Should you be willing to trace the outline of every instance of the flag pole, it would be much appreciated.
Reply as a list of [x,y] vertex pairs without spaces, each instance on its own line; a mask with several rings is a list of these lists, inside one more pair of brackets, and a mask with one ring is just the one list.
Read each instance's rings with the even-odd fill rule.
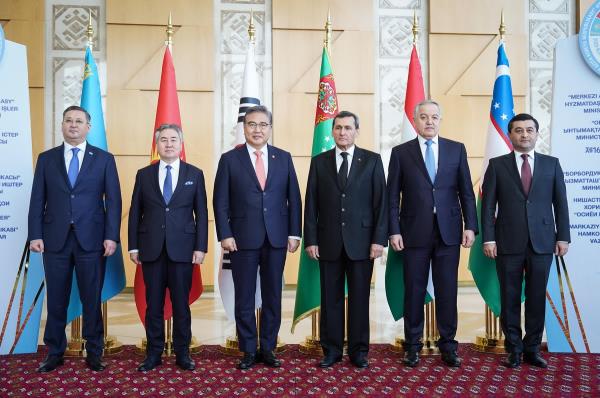
[[[303,353],[308,354],[321,355],[323,352],[320,343],[320,332],[319,328],[320,316],[320,309],[312,310],[311,317],[311,335],[305,338],[304,342],[300,343],[299,350]],[[330,50],[332,34],[332,22],[330,9],[328,9],[327,19],[324,27],[325,31],[325,37],[323,45],[329,55],[330,54]],[[346,318],[347,320],[347,313]]]
[[[504,340],[500,324],[500,320],[498,316],[495,316],[490,307],[486,303],[484,306],[485,330],[485,336],[476,336],[474,347],[477,351],[493,353],[505,353],[506,351],[504,347]],[[504,19],[504,12],[502,8],[499,29],[499,36],[501,44],[504,40],[504,37],[506,33],[506,27]]]

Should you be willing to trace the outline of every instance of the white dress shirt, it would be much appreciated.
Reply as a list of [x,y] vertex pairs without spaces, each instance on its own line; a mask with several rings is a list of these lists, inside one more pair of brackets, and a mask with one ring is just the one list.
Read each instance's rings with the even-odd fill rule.
[[[265,177],[269,176],[268,175],[268,147],[266,143],[261,149],[257,149],[262,152],[262,158],[265,171]],[[249,153],[250,157],[254,170],[256,170],[256,163],[257,157],[255,153],[257,150],[253,147],[246,143],[246,147]]]
[[[438,166],[439,152],[438,135],[434,136],[436,137],[431,138],[432,143],[431,148],[433,152],[434,158],[435,169],[437,175]],[[425,160],[427,146],[425,141],[429,140],[420,135],[417,135],[419,145],[424,162]]]
[[169,164],[160,159],[159,166],[158,180],[161,193],[163,193],[164,182],[166,175],[166,166],[169,165],[172,167],[171,169],[172,189],[174,193],[177,185],[180,165],[180,160],[178,157],[173,163]]
[[[64,156],[66,169],[68,173],[70,163],[73,156],[72,149],[76,147],[71,145],[64,141]],[[87,142],[85,140],[84,142],[76,146],[79,150],[77,155],[79,162],[79,171],[82,165],[85,152],[87,146]]]
[[344,151],[343,151],[339,148],[336,145],[335,149],[336,169],[339,172],[341,166],[343,161],[343,157],[341,155],[342,152],[347,152],[348,154],[347,158],[348,160],[348,176],[349,174],[353,158],[354,151],[355,149],[355,145],[352,145],[351,147]]
[[[514,152],[515,156],[516,163],[519,176],[521,176],[521,169],[523,164],[523,160],[521,156],[525,152],[519,152],[515,150]],[[531,149],[531,151],[527,153],[528,157],[528,161],[531,169],[532,176],[533,176],[534,170],[535,151]]]

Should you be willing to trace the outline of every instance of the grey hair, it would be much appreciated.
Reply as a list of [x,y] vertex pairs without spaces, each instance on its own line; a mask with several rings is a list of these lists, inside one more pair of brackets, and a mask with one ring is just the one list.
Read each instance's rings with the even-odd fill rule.
[[438,107],[440,119],[442,115],[442,109],[439,103],[433,100],[429,99],[420,102],[415,106],[414,113],[414,117],[415,123],[418,118],[418,113],[421,107],[425,105],[434,105]]
[[266,106],[260,105],[256,105],[258,106],[251,107],[247,109],[243,120],[245,124],[245,122],[247,117],[253,113],[262,113],[266,115],[268,119],[270,124],[272,125],[272,114],[268,109]]
[[181,141],[183,142],[183,133],[181,127],[175,124],[161,124],[156,130],[154,135],[155,143],[158,142],[158,139],[161,132],[167,129],[171,129],[176,131]]

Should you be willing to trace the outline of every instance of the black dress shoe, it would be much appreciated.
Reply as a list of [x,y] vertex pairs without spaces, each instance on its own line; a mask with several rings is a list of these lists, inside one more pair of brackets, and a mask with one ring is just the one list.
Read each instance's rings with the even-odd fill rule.
[[251,368],[254,364],[258,362],[256,353],[253,353],[245,352],[243,357],[239,362],[238,361],[237,368],[241,370],[245,370]]
[[547,363],[541,356],[538,352],[535,352],[531,353],[524,353],[523,358],[524,361],[529,364],[540,368],[547,368]]
[[63,356],[48,355],[46,358],[43,362],[41,362],[37,370],[37,372],[42,373],[50,372],[54,370],[58,367],[64,364],[64,360]]
[[521,353],[514,352],[510,352],[507,357],[505,361],[503,363],[506,367],[511,368],[516,368],[520,366],[521,362]]
[[452,367],[460,367],[461,364],[461,360],[458,355],[456,351],[452,350],[453,351],[443,351],[441,355],[442,360],[447,366]]
[[355,367],[360,368],[368,368],[369,364],[369,362],[366,356],[359,356],[355,358],[351,358],[351,362]]
[[101,357],[94,355],[88,355],[85,360],[87,367],[93,371],[99,372],[105,370],[107,366],[106,363],[103,362]]
[[336,363],[341,361],[342,359],[342,355],[336,356],[331,355],[327,355],[319,362],[318,366],[322,368],[327,368],[332,366]]
[[273,351],[265,351],[261,353],[261,360],[266,366],[277,368],[281,366],[281,362],[275,355]]
[[403,363],[408,366],[411,367],[416,367],[419,363],[419,352],[415,350],[408,350],[410,351],[406,351],[404,356]]
[[176,360],[175,362],[177,366],[183,370],[191,371],[195,370],[195,364],[193,360],[192,360],[190,356],[188,353],[176,356]]
[[142,363],[138,366],[137,370],[143,372],[149,371],[162,364],[162,361],[160,357],[147,356]]

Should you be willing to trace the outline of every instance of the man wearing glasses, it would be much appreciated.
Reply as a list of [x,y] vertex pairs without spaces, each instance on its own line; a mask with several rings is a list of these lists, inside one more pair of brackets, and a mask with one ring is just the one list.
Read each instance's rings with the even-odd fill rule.
[[[245,354],[237,367],[243,370],[252,367],[257,361],[271,367],[278,367],[282,364],[274,355],[281,319],[281,298],[283,270],[287,251],[294,253],[299,246],[301,231],[301,199],[298,182],[290,153],[267,144],[272,132],[272,114],[265,106],[257,106],[247,110],[244,119],[244,132],[246,143],[223,154],[220,159],[214,185],[213,202],[217,235],[223,249],[229,250],[235,294],[235,316],[240,350]],[[257,271],[260,275],[262,306],[260,325],[260,350],[257,352],[257,332],[255,314],[255,296]]]

